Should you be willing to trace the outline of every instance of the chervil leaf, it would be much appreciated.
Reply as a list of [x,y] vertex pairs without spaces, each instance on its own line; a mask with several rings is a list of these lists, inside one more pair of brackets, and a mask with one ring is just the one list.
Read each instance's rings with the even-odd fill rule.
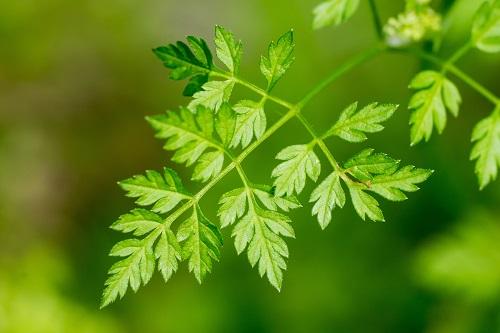
[[342,112],[339,119],[331,129],[327,133],[325,137],[333,136],[334,135],[350,142],[361,142],[367,140],[367,137],[365,133],[374,133],[382,131],[384,128],[380,123],[387,121],[394,113],[397,109],[399,105],[389,104],[384,104],[372,103],[357,112],[357,103],[353,103]]
[[126,233],[133,232],[135,236],[141,236],[150,232],[160,226],[163,220],[160,216],[148,210],[144,209],[133,209],[130,213],[120,216],[116,222],[112,224],[111,229],[119,231]]
[[155,255],[158,260],[158,269],[161,273],[163,277],[166,282],[169,280],[173,273],[177,271],[178,267],[178,262],[182,260],[181,253],[181,248],[173,232],[169,228],[165,227],[163,229],[156,246],[155,251]]
[[413,112],[409,123],[412,125],[411,132],[411,140],[412,146],[424,139],[427,141],[430,139],[434,125],[441,134],[446,125],[447,118],[446,111],[447,108],[454,117],[458,115],[461,99],[459,91],[453,83],[447,79],[440,73],[433,71],[423,71],[416,76],[410,84],[411,89],[418,90],[413,96],[409,104],[409,109]]
[[287,196],[279,197],[274,195],[272,187],[265,185],[254,185],[252,189],[255,195],[266,208],[273,211],[277,211],[278,208],[285,212],[301,207],[302,207],[298,199],[294,196]]
[[163,149],[170,151],[176,151],[172,158],[172,160],[178,163],[184,163],[189,166],[197,162],[192,179],[205,182],[215,176],[221,171],[224,161],[224,149],[223,144],[216,139],[214,135],[214,125],[218,130],[217,132],[224,136],[223,141],[228,140],[231,130],[230,120],[224,115],[219,116],[215,122],[213,112],[204,107],[199,107],[195,115],[185,108],[181,108],[178,113],[170,111],[164,114],[146,118],[157,132],[156,137],[162,139],[167,139]]
[[477,13],[473,24],[472,35],[472,39],[475,46],[483,52],[494,53],[500,52],[500,0],[490,0],[484,2]]
[[304,188],[307,176],[315,182],[319,176],[321,169],[320,161],[313,150],[313,146],[309,145],[296,145],[285,148],[275,157],[279,160],[284,161],[275,168],[272,173],[272,177],[276,178],[273,185],[276,187],[276,196],[281,196],[285,195],[290,196],[296,192],[298,195]]
[[228,102],[230,98],[235,84],[233,80],[227,80],[225,81],[210,81],[204,84],[201,91],[199,91],[193,95],[193,100],[189,103],[188,107],[192,112],[196,112],[199,105],[204,106],[217,113],[224,102]]
[[341,184],[339,174],[336,172],[332,172],[324,181],[320,183],[312,193],[310,198],[310,202],[314,202],[314,205],[312,209],[312,215],[317,215],[318,221],[322,229],[325,229],[329,224],[331,220],[331,214],[336,205],[341,208],[344,206],[346,199],[344,191]]
[[137,198],[136,204],[143,206],[153,205],[152,210],[158,213],[166,213],[174,208],[183,200],[189,200],[192,198],[183,187],[180,179],[174,170],[164,168],[163,175],[155,171],[147,170],[145,175],[138,175],[118,183],[127,192],[127,196]]
[[222,142],[225,147],[229,146],[232,140],[234,134],[236,122],[236,118],[234,113],[231,107],[228,103],[224,103],[217,115],[217,120],[215,123],[215,127],[216,131]]
[[184,91],[184,96],[191,96],[195,93],[201,90],[202,85],[206,83],[213,66],[212,57],[211,53],[205,41],[202,39],[190,36],[187,40],[189,45],[179,41],[175,44],[170,44],[166,46],[159,47],[153,50],[156,55],[164,64],[168,68],[173,69],[169,77],[174,80],[183,80],[191,77],[188,85]]
[[236,104],[233,109],[237,113],[234,134],[231,144],[231,147],[236,147],[240,144],[244,148],[250,144],[254,136],[259,139],[266,130],[267,122],[262,103],[258,103],[248,100],[244,100]]
[[415,185],[421,183],[429,178],[433,171],[429,170],[416,168],[413,166],[406,166],[397,171],[392,174],[378,175],[371,180],[368,190],[374,192],[391,201],[402,201],[407,199],[407,196],[402,192],[414,192],[420,189]]
[[331,25],[337,26],[346,21],[355,13],[359,5],[359,0],[331,0],[320,3],[313,11],[314,16],[313,27],[315,29],[319,29]]
[[374,221],[385,221],[383,214],[379,207],[378,201],[370,195],[363,191],[367,188],[354,184],[349,184],[349,189],[350,195],[355,209],[359,216],[364,220],[368,217],[370,219]]
[[102,308],[108,305],[118,297],[123,298],[127,290],[129,285],[134,291],[138,290],[140,286],[148,283],[154,271],[155,265],[155,257],[152,248],[154,238],[148,237],[142,240],[132,239],[122,241],[115,245],[111,251],[110,256],[128,257],[115,263],[108,272],[109,276],[105,283],[105,288],[101,305]]
[[233,34],[225,28],[220,26],[216,26],[215,31],[215,42],[217,54],[218,57],[231,72],[231,73],[238,74],[242,53],[242,41],[236,41]]
[[373,175],[392,174],[398,169],[399,161],[393,159],[387,155],[382,153],[374,153],[374,149],[366,149],[361,152],[347,161],[344,165],[348,172],[361,181],[365,181],[373,179]]
[[259,274],[262,276],[266,274],[270,283],[277,289],[281,290],[283,275],[282,271],[286,269],[286,264],[285,260],[288,256],[288,248],[285,242],[280,236],[289,237],[294,237],[293,229],[290,224],[290,220],[286,216],[274,211],[263,210],[254,203],[252,207],[248,212],[236,225],[232,233],[235,238],[235,246],[239,254],[247,247],[248,258],[252,267],[258,263]]
[[267,90],[271,91],[276,84],[290,67],[295,59],[293,52],[295,47],[293,31],[289,31],[280,37],[277,42],[271,42],[269,46],[267,56],[262,56],[260,65],[261,71],[267,80],[268,84]]
[[479,181],[480,188],[482,189],[497,178],[498,170],[500,166],[500,106],[497,106],[497,108],[492,115],[480,121],[474,129],[472,136],[472,140],[475,144],[472,150],[470,158],[476,161],[475,171]]
[[182,223],[178,230],[177,237],[178,241],[182,244],[182,255],[183,259],[188,260],[188,267],[190,272],[193,272],[198,282],[201,283],[207,273],[211,272],[213,263],[211,262],[220,260],[220,248],[223,244],[222,237],[218,228],[205,217],[198,205],[195,205],[192,215]]
[[245,188],[239,188],[224,194],[219,201],[219,205],[218,215],[221,221],[221,227],[225,227],[234,223],[235,221],[243,216],[246,210],[247,204],[247,193]]

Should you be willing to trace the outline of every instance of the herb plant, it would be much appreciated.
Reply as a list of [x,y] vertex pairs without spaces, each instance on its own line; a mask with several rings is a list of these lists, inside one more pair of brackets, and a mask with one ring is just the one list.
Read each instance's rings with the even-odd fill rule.
[[[400,52],[415,55],[440,67],[441,71],[425,71],[418,74],[409,86],[416,92],[409,105],[412,111],[411,126],[412,144],[429,139],[435,126],[440,133],[446,125],[447,111],[457,116],[461,101],[460,93],[446,74],[453,74],[489,99],[495,106],[493,114],[478,124],[473,134],[474,148],[471,157],[478,160],[476,168],[482,188],[495,178],[500,160],[500,103],[497,97],[456,67],[454,63],[473,46],[485,52],[500,52],[500,1],[486,1],[479,11],[474,26],[471,41],[446,61],[411,45],[430,38],[439,41],[441,20],[426,0],[408,0],[404,12],[383,26],[374,0],[369,0],[379,41],[375,46],[342,64],[295,104],[272,95],[273,90],[294,62],[294,33],[289,31],[270,44],[266,54],[261,57],[260,70],[267,82],[263,89],[239,76],[243,50],[242,43],[226,27],[215,27],[215,54],[224,68],[217,64],[206,41],[190,35],[187,40],[154,49],[156,55],[170,71],[170,79],[188,81],[183,94],[192,98],[187,106],[155,116],[147,117],[158,138],[165,141],[164,149],[173,152],[172,161],[193,168],[191,182],[187,186],[172,168],[146,172],[118,183],[139,207],[120,217],[110,228],[132,234],[132,238],[117,243],[111,250],[110,256],[122,257],[110,269],[102,300],[102,308],[125,294],[129,287],[135,291],[149,282],[155,270],[159,270],[166,282],[176,272],[181,262],[187,262],[188,269],[200,283],[220,259],[220,249],[223,244],[220,228],[230,228],[237,254],[245,252],[252,267],[256,266],[261,276],[266,276],[273,287],[280,291],[289,253],[286,240],[295,236],[288,211],[302,207],[299,200],[308,180],[316,183],[314,190],[303,199],[311,203],[311,212],[323,230],[329,225],[336,207],[342,208],[349,199],[362,220],[385,221],[376,196],[392,201],[402,201],[431,175],[432,171],[408,165],[372,149],[364,149],[342,163],[336,159],[324,140],[335,136],[351,144],[366,141],[369,135],[384,130],[384,123],[397,111],[398,105],[376,102],[362,106],[354,103],[346,107],[325,133],[317,133],[304,114],[305,108],[312,99],[342,75],[384,52]],[[272,184],[260,184],[249,179],[244,168],[244,160],[292,119],[298,121],[310,135],[310,139],[284,147],[276,156],[278,162],[271,175]],[[342,24],[353,15],[361,4],[360,0],[329,0],[314,8],[314,28]],[[217,212],[218,221],[210,221],[203,212],[199,202],[232,172],[236,172],[241,180],[241,186],[221,195]],[[241,86],[258,95],[259,99],[233,100],[232,93],[235,86]],[[271,103],[283,109],[279,119],[270,125],[266,115]],[[327,165],[321,165],[319,153],[326,157]],[[203,185],[196,191],[189,190],[197,182]]]

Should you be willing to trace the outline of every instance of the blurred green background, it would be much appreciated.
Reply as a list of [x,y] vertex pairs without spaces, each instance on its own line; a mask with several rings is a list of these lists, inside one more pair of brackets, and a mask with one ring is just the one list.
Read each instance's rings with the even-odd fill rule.
[[[382,133],[372,136],[368,145],[410,163],[438,171],[404,204],[382,203],[388,223],[361,222],[350,205],[334,213],[334,221],[324,233],[309,215],[310,207],[292,213],[297,239],[289,242],[291,255],[282,293],[278,293],[250,267],[245,256],[237,256],[227,229],[222,260],[201,287],[183,266],[167,285],[157,273],[150,284],[104,310],[97,310],[107,270],[114,260],[106,256],[113,243],[123,237],[107,227],[134,205],[118,188],[115,182],[146,170],[173,165],[143,118],[188,102],[181,95],[183,84],[168,80],[168,72],[152,54],[151,48],[195,34],[211,39],[214,24],[226,26],[245,42],[243,77],[263,84],[257,61],[269,42],[290,28],[295,28],[297,61],[276,90],[277,95],[294,102],[336,65],[376,42],[368,6],[364,0],[358,14],[344,26],[313,32],[311,11],[317,0],[183,0],[107,0],[21,0],[0,2],[0,269],[0,332],[360,332],[500,333],[500,180],[480,193],[468,155],[473,124],[490,113],[492,106],[455,78],[465,100],[459,118],[450,120],[444,135],[410,149],[407,104],[410,95],[406,87],[413,75],[426,64],[405,55],[384,55],[342,78],[306,108],[304,112],[320,131],[326,129],[346,105],[356,100],[363,104],[374,101],[400,103],[401,107]],[[269,183],[274,154],[288,144],[305,142],[309,138],[296,122],[286,126],[246,161],[246,168],[254,182]],[[500,91],[500,64],[498,56],[470,52],[459,65],[498,95]],[[440,52],[445,56],[466,40],[472,14],[481,1],[462,0],[453,7],[448,33]],[[217,187],[203,203],[208,216],[216,221],[215,204],[223,189],[237,186],[237,177],[229,177],[225,184]],[[342,160],[365,147],[334,140],[328,143]],[[402,0],[379,0],[383,20],[402,10]],[[435,2],[437,8],[450,8],[454,1]],[[189,171],[174,165],[184,179],[189,179]]]

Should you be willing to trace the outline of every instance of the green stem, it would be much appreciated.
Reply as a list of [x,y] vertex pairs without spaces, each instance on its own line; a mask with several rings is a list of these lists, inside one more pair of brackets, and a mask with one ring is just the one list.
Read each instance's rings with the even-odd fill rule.
[[448,66],[453,64],[455,63],[467,53],[469,52],[469,51],[472,47],[472,43],[473,42],[469,41],[455,52],[446,62],[446,63]]
[[332,73],[317,85],[296,105],[301,109],[312,99],[326,88],[332,83],[339,78],[352,69],[366,62],[381,53],[385,49],[381,45],[377,45],[377,46],[369,49],[361,53],[355,57],[345,63],[332,72]]
[[375,0],[369,0],[370,8],[372,13],[373,21],[376,30],[377,36],[377,37],[381,42],[383,39],[383,30],[380,16],[377,7]]

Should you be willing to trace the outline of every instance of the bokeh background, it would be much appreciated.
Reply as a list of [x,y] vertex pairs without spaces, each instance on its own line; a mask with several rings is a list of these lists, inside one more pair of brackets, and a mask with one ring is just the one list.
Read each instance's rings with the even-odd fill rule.
[[[237,256],[226,229],[223,259],[201,287],[183,266],[167,285],[157,273],[146,287],[103,310],[97,310],[107,270],[114,260],[106,256],[113,243],[123,237],[107,227],[134,204],[115,186],[117,181],[150,169],[173,165],[143,118],[188,102],[181,94],[183,84],[169,81],[167,72],[152,54],[151,48],[195,34],[211,39],[214,24],[226,25],[245,42],[243,77],[263,84],[257,64],[269,41],[290,28],[295,28],[297,61],[276,90],[277,95],[294,102],[324,75],[351,56],[376,42],[368,6],[364,1],[357,15],[345,25],[316,32],[311,30],[313,0],[180,0],[85,0],[20,0],[0,2],[0,245],[0,332],[336,332],[384,332],[483,333],[500,332],[500,180],[480,192],[468,158],[472,126],[493,108],[476,93],[455,79],[465,99],[459,119],[451,119],[443,136],[434,135],[430,143],[409,148],[408,80],[427,64],[405,55],[384,55],[342,78],[316,99],[304,112],[320,131],[326,129],[345,106],[356,100],[363,104],[374,101],[400,103],[401,107],[382,133],[371,136],[370,146],[407,162],[438,171],[404,204],[382,203],[388,223],[361,222],[350,205],[334,213],[334,221],[324,233],[309,215],[309,207],[292,213],[297,239],[289,242],[291,255],[282,293],[277,292],[251,268],[244,256]],[[309,137],[294,123],[281,130],[244,163],[254,182],[269,183],[274,154],[288,144],[304,142]],[[481,1],[457,0],[447,22],[448,33],[440,53],[446,56],[467,39],[472,14]],[[458,65],[496,93],[500,94],[500,64],[498,56],[471,51]],[[224,189],[236,186],[237,177],[229,177],[225,185],[216,188],[203,204],[210,218],[215,219],[215,203]],[[342,160],[366,147],[333,140],[328,143]],[[383,20],[402,10],[402,0],[379,0]],[[437,8],[449,9],[454,1],[435,2]],[[189,170],[175,166],[185,180],[189,178]]]

